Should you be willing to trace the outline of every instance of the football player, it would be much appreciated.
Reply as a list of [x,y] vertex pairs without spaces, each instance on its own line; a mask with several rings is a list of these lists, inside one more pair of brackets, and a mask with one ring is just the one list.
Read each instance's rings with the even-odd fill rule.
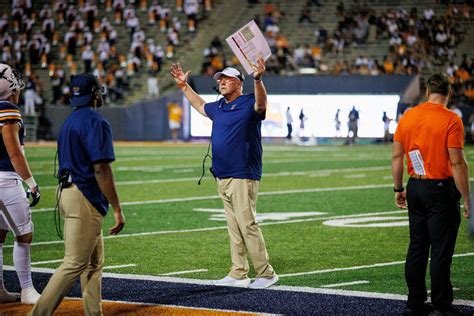
[[[40,191],[31,172],[23,150],[25,128],[18,105],[20,92],[24,87],[24,83],[16,71],[6,64],[0,64],[0,197],[0,302],[7,302],[16,301],[21,298],[21,302],[27,304],[34,304],[40,297],[33,285],[31,275],[30,249],[34,227],[31,218],[30,206],[36,205],[40,199]],[[13,251],[13,260],[16,272],[18,276],[22,290],[20,295],[8,292],[4,287],[3,276],[3,246],[7,233],[11,230],[15,236]],[[23,180],[28,187],[26,195],[22,185]],[[31,196],[31,204],[27,198]]]

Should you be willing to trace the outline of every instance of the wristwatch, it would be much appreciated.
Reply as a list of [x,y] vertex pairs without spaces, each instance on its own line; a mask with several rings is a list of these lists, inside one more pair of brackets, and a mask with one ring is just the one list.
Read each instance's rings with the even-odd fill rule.
[[394,186],[393,191],[399,193],[404,191],[404,187],[403,186],[400,188],[395,188]]

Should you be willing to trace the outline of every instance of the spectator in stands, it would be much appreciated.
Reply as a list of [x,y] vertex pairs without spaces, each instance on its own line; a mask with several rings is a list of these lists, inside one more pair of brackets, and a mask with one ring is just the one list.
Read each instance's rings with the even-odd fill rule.
[[155,98],[159,96],[159,87],[157,74],[155,70],[150,69],[147,81],[148,87],[148,95]]
[[53,97],[52,104],[56,104],[55,105],[60,101],[62,93],[62,83],[63,85],[62,79],[58,76],[57,72],[54,72],[50,79],[53,92]]
[[316,43],[319,44],[325,44],[327,40],[328,36],[328,31],[322,26],[320,26],[315,32],[316,39]]
[[309,7],[304,7],[302,11],[298,20],[298,23],[308,22],[309,23],[314,23],[311,16],[311,11]]
[[38,99],[38,96],[36,90],[36,86],[33,78],[31,77],[27,79],[27,80],[25,88],[25,97],[24,95],[25,101],[25,114],[35,115],[35,105]]
[[321,7],[322,5],[319,0],[307,0],[306,5],[307,6],[309,7],[310,6],[314,5],[318,7]]
[[125,0],[113,0],[113,2],[112,6],[114,10],[114,21],[116,25],[120,24],[122,20],[123,15],[123,11],[125,8]]
[[91,2],[86,2],[85,7],[84,5],[83,13],[85,17],[86,21],[86,25],[90,28],[88,29],[93,29],[96,18],[98,15],[98,10],[96,4]]
[[0,20],[0,35],[3,37],[7,31],[8,29],[8,15],[4,14]]
[[157,0],[153,0],[152,4],[148,9],[148,24],[155,24],[156,21],[160,19],[160,12],[162,8],[161,7]]
[[140,21],[133,13],[126,18],[126,22],[125,24],[128,29],[129,29],[130,33],[130,39],[132,42],[133,38],[133,35],[136,30],[139,29],[140,25]]
[[94,53],[90,45],[87,45],[82,53],[82,58],[84,65],[84,72],[86,73],[90,73],[92,70],[92,65],[94,58]]
[[195,32],[197,25],[197,15],[199,11],[199,4],[197,0],[184,0],[184,13],[186,14],[187,18],[187,28],[189,32]]
[[52,14],[50,11],[43,20],[42,25],[42,31],[46,38],[50,41],[52,40],[53,35],[55,31],[55,22],[53,18],[52,19]]
[[63,25],[65,22],[65,18],[66,14],[67,4],[65,0],[57,0],[55,2],[53,10],[55,11],[59,25]]

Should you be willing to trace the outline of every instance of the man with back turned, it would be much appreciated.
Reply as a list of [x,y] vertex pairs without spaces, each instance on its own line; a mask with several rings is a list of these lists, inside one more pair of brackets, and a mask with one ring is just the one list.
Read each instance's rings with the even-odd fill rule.
[[[425,276],[429,257],[431,251],[431,260],[430,264],[432,315],[456,315],[460,313],[453,305],[453,289],[450,279],[451,264],[460,222],[460,197],[464,200],[464,217],[468,218],[470,214],[470,203],[469,172],[463,149],[463,125],[461,119],[446,108],[451,92],[451,85],[448,77],[443,74],[434,74],[427,80],[426,87],[427,101],[406,112],[400,121],[394,137],[392,167],[396,205],[401,208],[408,208],[410,232],[410,242],[405,265],[405,276],[409,293],[404,315],[423,315],[428,313],[430,306],[426,305],[427,295]],[[403,187],[404,156],[406,157],[409,177],[406,193]]]

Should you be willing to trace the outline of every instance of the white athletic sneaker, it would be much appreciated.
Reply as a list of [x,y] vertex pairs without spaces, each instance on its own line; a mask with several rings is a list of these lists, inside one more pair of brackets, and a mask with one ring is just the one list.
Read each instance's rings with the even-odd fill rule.
[[275,275],[271,278],[266,278],[260,277],[262,278],[256,278],[256,279],[253,283],[249,285],[249,288],[254,289],[260,289],[267,288],[271,286],[276,283],[279,279],[278,275],[277,274],[273,274]]
[[22,289],[21,294],[21,303],[26,304],[30,304],[34,305],[39,299],[41,295],[36,291],[34,287],[28,287],[30,288]]
[[241,280],[233,278],[229,276],[226,277],[222,279],[213,281],[212,283],[217,286],[224,286],[241,287],[246,288],[248,287],[250,283],[250,279],[249,278],[241,279]]
[[0,289],[0,303],[5,303],[18,301],[20,298],[20,294],[18,293],[11,293],[9,292],[5,289]]

